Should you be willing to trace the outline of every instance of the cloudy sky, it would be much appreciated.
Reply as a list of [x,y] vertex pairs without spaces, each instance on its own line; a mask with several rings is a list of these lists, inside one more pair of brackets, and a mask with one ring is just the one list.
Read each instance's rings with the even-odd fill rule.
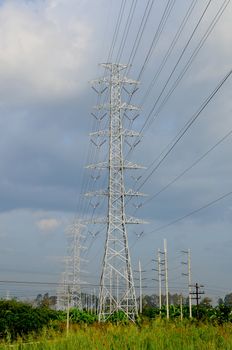
[[[98,63],[107,61],[114,34],[121,1],[111,0],[0,0],[0,126],[0,248],[1,280],[58,281],[60,273],[64,268],[63,257],[66,253],[65,229],[74,217],[81,218],[106,215],[106,205],[84,197],[83,192],[101,188],[107,182],[103,171],[95,182],[95,174],[83,168],[89,163],[104,159],[107,151],[107,143],[97,153],[87,134],[97,128],[91,113],[97,100],[89,82],[105,73]],[[187,282],[180,276],[183,271],[181,250],[191,248],[193,280],[204,284],[206,292],[214,298],[232,290],[230,278],[232,239],[232,211],[231,196],[172,225],[164,226],[232,191],[231,180],[232,169],[231,156],[232,136],[228,134],[232,128],[231,112],[232,108],[231,77],[224,84],[196,121],[140,189],[152,196],[194,163],[226,135],[224,140],[198,163],[164,191],[146,203],[135,214],[150,223],[141,227],[128,228],[133,266],[136,270],[139,257],[144,267],[150,292],[155,290],[151,260],[163,243],[163,237],[168,239],[170,284],[173,291],[179,291]],[[160,155],[207,98],[231,69],[232,49],[232,4],[228,1],[217,0],[207,1],[131,1],[127,0],[112,53],[111,61],[129,62],[145,9],[151,9],[130,69],[126,71],[132,79],[140,78],[139,89],[130,102],[141,107],[140,115],[133,124],[133,129],[141,130],[150,111],[155,107],[140,142],[130,155],[129,159],[142,164],[149,169],[136,174],[142,184],[158,162]],[[91,226],[86,229],[86,244],[89,248],[85,254],[88,260],[84,267],[86,281],[95,282],[100,269],[105,236],[104,228]],[[180,27],[184,23],[183,28],[158,77],[157,73]],[[165,98],[188,63],[192,63],[169,98]],[[228,4],[215,26],[210,27],[220,7]],[[138,188],[138,184],[128,174],[126,178],[128,187]],[[190,57],[198,48],[205,33],[209,34],[192,61]],[[132,214],[139,203],[128,203],[128,212]],[[1,284],[0,291],[2,295],[11,287]],[[169,3],[168,16],[162,18],[165,7]],[[141,75],[141,71],[153,40],[153,45]],[[151,89],[153,77],[157,77]]]

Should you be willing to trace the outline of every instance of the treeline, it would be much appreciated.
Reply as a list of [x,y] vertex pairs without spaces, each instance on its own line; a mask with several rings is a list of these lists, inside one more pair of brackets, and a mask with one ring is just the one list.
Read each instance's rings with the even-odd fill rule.
[[[192,319],[195,320],[205,322],[210,322],[216,324],[222,324],[226,322],[232,322],[232,306],[226,306],[225,304],[221,304],[214,307],[209,305],[200,304],[198,307],[194,305],[192,307]],[[181,309],[180,305],[169,305],[169,316],[171,320],[183,317],[183,319],[189,319],[189,308],[186,304]],[[156,307],[147,307],[149,306],[143,308],[142,317],[144,316],[150,319],[154,319],[158,317],[166,318],[166,307],[162,306],[161,310]]]
[[[47,295],[39,298],[39,306],[14,300],[0,300],[0,338],[6,340],[12,341],[19,337],[26,338],[29,334],[33,333],[34,337],[40,334],[44,328],[49,329],[53,329],[59,332],[63,332],[66,328],[67,315],[66,311],[51,309],[51,305],[55,300]],[[227,322],[232,322],[232,294],[229,294],[224,300],[220,299],[217,306],[212,306],[209,298],[203,298],[198,308],[194,304],[192,307],[192,322],[198,321],[209,322],[215,325]],[[155,296],[144,296],[143,301],[143,312],[139,316],[138,322],[141,323],[161,317],[166,319],[166,309],[163,305],[160,311],[155,302]],[[177,294],[174,299],[170,299],[170,305],[169,310],[170,320],[179,320],[183,317],[186,321],[189,317],[188,299],[181,307],[179,304],[180,299]],[[75,308],[69,309],[69,318],[70,324],[91,324],[97,321],[97,315],[89,313],[85,310],[81,311]],[[125,315],[122,311],[112,315],[108,321],[114,323],[119,323],[124,324],[128,323]]]
[[[143,298],[143,306],[146,307],[158,307],[159,305],[159,296],[154,294],[152,295],[144,295]],[[188,297],[184,297],[181,295],[176,293],[174,294],[169,294],[169,304],[172,305],[179,305],[180,303],[180,299],[182,298],[183,305],[188,305],[189,302]],[[232,293],[228,293],[230,294],[225,295],[224,300],[223,298],[219,298],[217,302],[217,306],[223,304],[227,306],[232,306]],[[201,305],[210,306],[212,305],[212,299],[207,296],[199,300]],[[162,305],[164,305],[166,300],[166,296],[162,295],[161,297]]]
[[[25,338],[30,334],[39,335],[44,328],[50,328],[62,332],[66,327],[67,314],[65,311],[55,310],[43,305],[39,307],[35,307],[29,303],[21,302],[14,300],[0,300],[0,338],[6,340],[16,340],[18,337]],[[69,310],[69,317],[70,323],[84,323],[91,324],[97,320],[97,316],[74,308]]]

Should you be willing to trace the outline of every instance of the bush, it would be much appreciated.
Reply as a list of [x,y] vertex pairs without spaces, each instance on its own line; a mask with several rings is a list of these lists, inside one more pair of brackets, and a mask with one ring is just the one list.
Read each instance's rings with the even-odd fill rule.
[[48,326],[51,321],[59,318],[59,312],[46,308],[34,308],[29,304],[20,302],[13,300],[8,301],[0,300],[0,336],[1,338],[14,340],[18,337],[23,337],[33,332],[38,334],[44,326]]
[[122,311],[115,312],[111,315],[110,316],[107,321],[113,323],[127,324],[129,322],[126,314],[121,310]]
[[76,308],[72,308],[71,310],[70,308],[70,314],[69,312],[71,322],[74,323],[84,323],[91,324],[97,321],[97,316],[89,313],[85,311],[82,311]]

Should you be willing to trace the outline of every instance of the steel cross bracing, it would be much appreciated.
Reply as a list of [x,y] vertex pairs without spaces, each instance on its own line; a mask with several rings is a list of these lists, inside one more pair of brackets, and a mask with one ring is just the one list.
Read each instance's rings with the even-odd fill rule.
[[102,65],[110,72],[109,77],[97,80],[92,83],[98,86],[93,87],[96,92],[108,90],[109,98],[109,102],[96,108],[106,110],[109,118],[109,125],[108,130],[99,131],[91,134],[92,137],[102,135],[108,137],[108,162],[89,165],[89,169],[102,168],[108,168],[108,189],[92,193],[86,195],[103,195],[108,197],[107,218],[102,220],[95,220],[96,223],[101,221],[107,223],[107,229],[101,277],[100,282],[99,305],[99,321],[107,320],[114,312],[123,311],[130,320],[135,320],[138,313],[132,270],[127,237],[126,224],[137,224],[143,222],[131,217],[127,217],[125,213],[125,196],[136,196],[143,195],[132,190],[126,190],[124,184],[124,170],[141,168],[140,166],[124,160],[123,149],[126,137],[138,136],[136,132],[124,129],[123,120],[123,115],[126,110],[134,111],[139,109],[122,101],[122,89],[128,91],[124,88],[125,84],[131,84],[134,88],[139,82],[129,79],[119,73],[128,66],[120,64],[107,63]]
[[59,289],[58,298],[60,303],[59,307],[62,309],[66,309],[68,304],[71,307],[75,307],[81,310],[82,309],[81,288],[81,277],[80,279],[82,257],[81,257],[83,249],[82,242],[84,238],[83,232],[85,227],[84,225],[77,222],[75,222],[67,228],[66,233],[68,237],[68,253],[65,259],[65,271],[61,287]]

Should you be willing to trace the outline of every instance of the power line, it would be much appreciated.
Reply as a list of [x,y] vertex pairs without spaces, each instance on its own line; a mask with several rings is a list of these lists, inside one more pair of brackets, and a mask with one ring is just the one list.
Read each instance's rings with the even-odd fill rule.
[[[80,212],[83,218],[83,220],[86,216],[87,211],[90,204],[91,200],[89,200],[88,205],[86,200],[83,200],[83,194],[86,193],[90,183],[90,176],[86,176],[86,172],[84,172],[83,175],[82,185],[79,197],[79,203],[78,208],[79,213],[76,215],[81,215],[79,214]],[[113,36],[108,55],[108,57],[107,61],[111,60],[112,55],[115,47],[119,32],[121,24],[125,9],[126,1],[127,0],[122,0],[121,3],[115,27]],[[97,151],[99,156],[99,149],[95,148],[95,153],[94,153],[90,151],[89,153],[89,157],[88,155],[86,164],[92,163],[91,159],[92,160],[96,160],[96,153]],[[92,129],[92,131],[99,131],[101,126],[100,125],[96,119],[94,119],[95,125]],[[97,99],[97,105],[100,104],[101,94],[98,94]],[[92,215],[93,216],[94,214],[94,210],[93,208]],[[93,149],[93,145],[89,149]],[[95,184],[92,184],[92,190],[94,185]],[[99,172],[100,174],[100,169]]]
[[[187,42],[184,47],[179,57],[170,74],[159,95],[156,101],[148,115],[144,124],[142,130],[145,128],[147,123],[155,109],[162,95],[165,90],[175,71],[187,49],[192,39],[207,11],[210,4],[212,0],[209,0],[206,6],[197,23]],[[149,92],[145,93],[148,94],[149,94]]]
[[152,55],[160,37],[162,33],[167,21],[170,14],[172,10],[176,0],[169,0],[166,5],[162,16],[157,29],[154,36],[151,44],[145,58],[144,62],[140,71],[138,75],[137,80],[140,80],[142,75],[144,72],[145,68],[149,61]]
[[[83,202],[82,194],[86,192],[90,182],[89,181],[90,177],[86,176],[86,172],[85,171],[83,172],[82,183],[81,188],[79,196],[79,201],[76,210],[77,214],[76,216],[81,214],[82,212],[82,216],[84,217],[84,213],[86,213],[88,206],[84,200]],[[125,8],[126,2],[126,0],[122,0],[121,3],[118,15],[112,41],[110,47],[108,55],[108,60],[110,60],[114,49],[121,23]],[[95,159],[96,157],[96,151],[95,149],[95,154],[90,150],[94,149],[89,145],[88,150],[87,160],[87,164],[91,162],[91,159]],[[96,129],[97,123],[96,119],[94,119],[93,124],[92,131]],[[101,94],[98,94],[97,99],[97,104],[101,103],[100,102]],[[100,128],[100,124],[98,122],[98,128]]]
[[134,15],[135,10],[137,5],[138,0],[132,0],[131,6],[129,12],[129,16],[128,16],[126,24],[124,30],[121,42],[119,48],[118,53],[116,57],[116,62],[118,62],[119,63],[125,46],[126,42],[130,29]]
[[[195,58],[204,44],[211,33],[224,12],[228,5],[230,1],[231,0],[225,0],[219,9],[208,27],[206,31],[197,45],[187,62],[175,81],[173,83],[171,87],[153,116],[152,120],[150,120],[149,125],[147,125],[148,121],[151,117],[152,113],[149,113],[149,114],[140,130],[140,134],[144,129],[147,124],[146,131],[149,128],[161,111],[167,102],[170,97],[177,87],[180,82],[183,78],[187,71],[189,69]],[[135,144],[138,144],[141,140],[142,136],[140,136],[140,138],[135,140]],[[160,99],[160,98],[162,94],[160,94],[157,99],[153,107],[156,106],[158,102],[157,100]],[[132,147],[128,154],[131,153],[134,148]],[[155,110],[152,107],[152,112]],[[193,30],[195,31],[196,26]],[[144,130],[143,134],[143,136],[145,132]]]
[[171,181],[163,187],[153,195],[146,200],[143,204],[143,205],[146,204],[155,198],[161,193],[163,192],[177,181],[202,160],[209,154],[232,134],[232,129],[227,133],[220,139],[202,155],[196,160],[188,167],[184,170],[177,176]]
[[178,29],[164,57],[151,82],[142,99],[141,104],[142,106],[150,93],[150,92],[154,87],[156,82],[166,63],[177,43],[179,38],[183,31],[193,11],[198,0],[193,0],[190,5]]
[[111,60],[114,49],[117,39],[118,35],[122,20],[125,8],[126,2],[126,0],[122,0],[121,3],[118,16],[117,19],[115,28],[114,32],[113,37],[110,48],[107,61],[108,63]]
[[209,207],[226,198],[232,195],[232,191],[231,191],[217,198],[194,210],[189,213],[174,220],[173,220],[167,224],[161,226],[149,232],[149,234],[152,233],[160,231],[181,221],[182,221],[187,218]]
[[148,180],[159,167],[174,148],[182,138],[188,130],[197,119],[209,103],[214,97],[227,80],[230,76],[232,72],[232,70],[230,70],[218,85],[208,97],[207,97],[198,110],[189,120],[177,135],[178,136],[174,143],[172,145],[158,163],[147,176],[143,181],[138,188],[139,191],[141,188]]
[[[148,126],[149,127],[160,112],[166,103],[169,98],[175,90],[178,85],[187,71],[191,65],[194,59],[195,58],[214,28],[224,12],[230,1],[231,0],[225,0],[216,14],[207,29],[203,36],[198,44],[181,72],[177,78],[172,85],[170,89],[158,108]],[[149,113],[149,119],[152,114]],[[152,109],[153,113],[154,109]]]
[[[137,33],[129,58],[128,63],[129,65],[132,65],[133,62],[137,53],[143,35],[148,21],[150,15],[154,4],[154,0],[148,0],[143,16]],[[130,66],[128,68],[127,75],[130,69]]]

